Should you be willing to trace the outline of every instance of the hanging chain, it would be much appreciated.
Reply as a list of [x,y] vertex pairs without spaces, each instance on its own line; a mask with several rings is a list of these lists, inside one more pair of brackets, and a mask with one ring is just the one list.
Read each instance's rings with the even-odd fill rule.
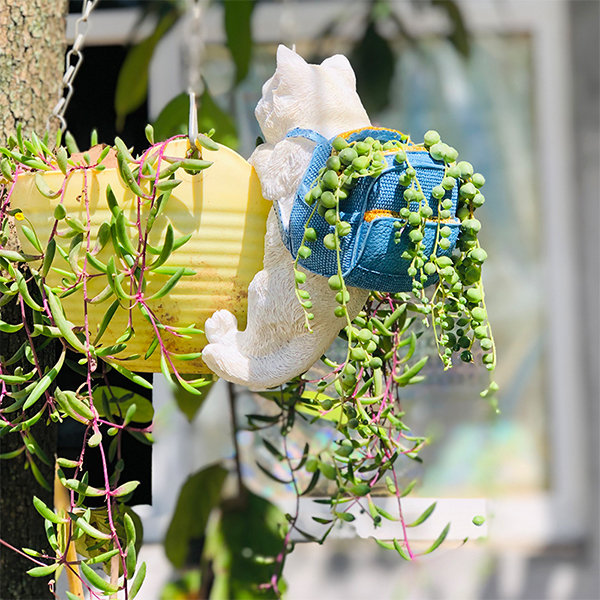
[[89,29],[89,16],[99,0],[83,0],[82,12],[75,24],[75,35],[73,45],[67,53],[65,59],[65,70],[62,82],[62,95],[52,111],[47,123],[47,130],[49,127],[51,119],[55,118],[59,121],[61,129],[65,132],[67,125],[64,115],[74,91],[73,82],[82,64],[83,60],[82,48]]
[[185,61],[187,73],[188,92],[190,105],[189,110],[188,135],[191,146],[194,147],[198,132],[197,115],[197,106],[196,97],[202,93],[204,86],[201,75],[201,68],[205,47],[203,35],[203,22],[202,18],[205,13],[206,0],[187,0],[187,18],[184,32],[185,46]]
[[185,43],[185,59],[187,75],[188,92],[193,92],[197,94],[201,94],[203,90],[203,85],[201,75],[201,66],[203,59],[205,48],[203,32],[203,18],[205,11],[205,6],[206,2],[202,0],[188,0],[187,5],[187,16],[184,35]]

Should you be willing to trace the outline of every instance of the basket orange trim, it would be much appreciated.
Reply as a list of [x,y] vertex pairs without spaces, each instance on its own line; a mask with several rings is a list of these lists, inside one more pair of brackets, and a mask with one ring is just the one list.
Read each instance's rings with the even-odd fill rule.
[[[379,218],[383,218],[388,217],[405,220],[400,216],[399,212],[382,209],[375,209],[364,212],[364,219],[366,222],[370,222]],[[429,218],[427,221],[443,223],[454,223],[458,222],[458,219],[454,218],[445,219]]]
[[[340,137],[346,137],[352,134],[367,130],[376,130],[381,131],[383,130],[388,131],[392,131],[399,134],[403,136],[407,135],[400,131],[389,128],[373,126],[369,126],[351,130],[339,134]],[[409,137],[411,136],[406,136]]]

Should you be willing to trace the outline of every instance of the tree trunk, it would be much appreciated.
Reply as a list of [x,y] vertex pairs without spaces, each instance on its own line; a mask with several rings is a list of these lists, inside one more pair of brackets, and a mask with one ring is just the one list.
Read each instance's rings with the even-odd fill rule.
[[[51,111],[60,96],[61,82],[64,65],[66,0],[0,0],[0,145],[4,145],[7,138],[21,122],[25,136],[34,131],[43,135]],[[24,546],[52,553],[44,532],[43,521],[32,505],[32,495],[38,495],[48,506],[53,506],[53,493],[45,491],[36,482],[29,469],[25,470],[25,458],[23,453],[16,459],[0,461],[0,538],[19,549]],[[47,578],[30,578],[23,572],[35,565],[13,552],[0,545],[0,600],[37,600],[51,597]],[[33,436],[52,461],[56,450],[56,427],[42,419],[32,430]],[[13,334],[0,336],[0,355],[9,356],[23,343]],[[0,438],[0,453],[7,452],[23,444],[18,434],[10,434]],[[15,306],[4,306],[1,314],[3,321],[18,322],[23,320]],[[37,464],[52,489],[55,467],[44,465],[37,459]],[[54,352],[50,351],[40,357],[44,367],[51,360]]]

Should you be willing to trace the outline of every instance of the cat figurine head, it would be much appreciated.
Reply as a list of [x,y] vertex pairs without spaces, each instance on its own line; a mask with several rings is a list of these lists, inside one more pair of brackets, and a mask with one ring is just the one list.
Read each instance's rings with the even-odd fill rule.
[[261,99],[257,105],[255,115],[267,143],[276,143],[285,137],[286,133],[296,127],[312,129],[329,138],[341,132],[363,127],[370,122],[356,90],[356,81],[354,72],[347,58],[342,55],[335,55],[325,60],[319,65],[308,64],[295,52],[280,44],[277,51],[277,65],[275,73],[263,86]]

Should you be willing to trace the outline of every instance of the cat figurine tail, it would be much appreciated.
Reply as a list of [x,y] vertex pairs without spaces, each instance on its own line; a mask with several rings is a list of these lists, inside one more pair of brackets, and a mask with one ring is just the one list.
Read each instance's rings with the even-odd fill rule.
[[[277,217],[272,207],[268,217],[264,253],[264,268],[254,278],[249,287],[247,328],[239,332],[236,317],[226,310],[218,310],[205,322],[205,332],[209,343],[202,352],[203,360],[212,371],[226,380],[256,390],[276,387],[305,372],[320,358],[346,324],[345,318],[334,316],[334,310],[338,305],[325,277],[306,271],[306,281],[302,287],[310,293],[314,318],[311,322],[312,333],[306,329],[304,311],[296,297],[293,258],[282,242]],[[288,223],[296,192],[311,159],[314,143],[302,138],[285,138],[287,132],[297,127],[315,130],[328,139],[340,133],[369,126],[370,122],[357,93],[355,76],[349,61],[342,55],[331,56],[319,65],[307,64],[298,54],[282,45],[277,50],[276,74],[263,85],[262,97],[254,111],[265,140],[248,159],[255,168],[261,183],[264,198],[278,204],[283,221]],[[357,288],[348,288],[350,295],[348,311],[352,319],[360,311],[368,296],[368,291]]]

